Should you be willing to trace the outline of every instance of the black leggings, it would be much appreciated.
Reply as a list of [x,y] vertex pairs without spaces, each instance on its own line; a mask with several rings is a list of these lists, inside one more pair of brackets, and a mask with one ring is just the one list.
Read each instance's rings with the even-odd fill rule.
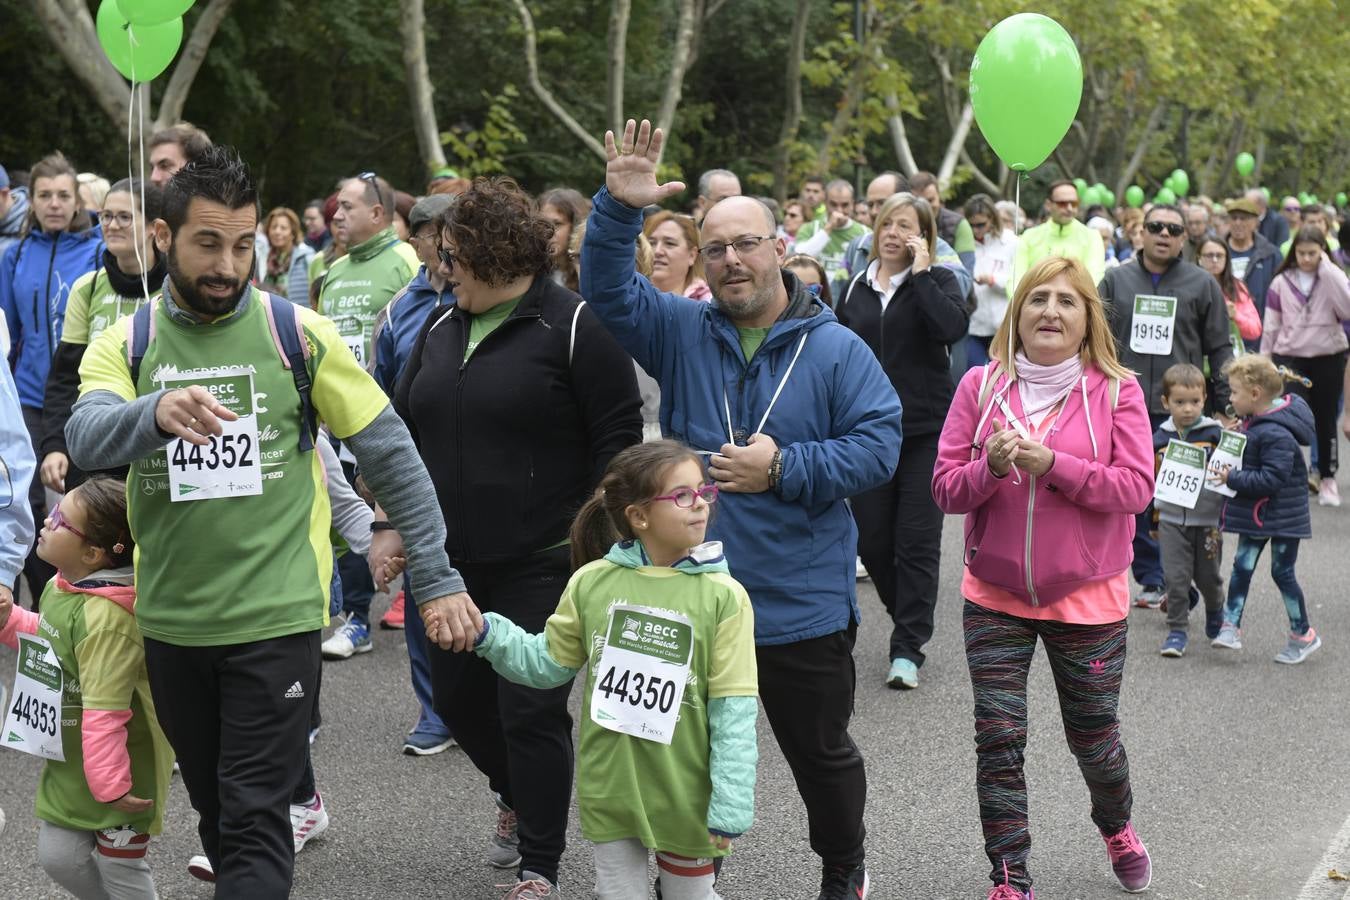
[[1333,477],[1337,471],[1338,455],[1337,418],[1346,361],[1346,350],[1335,354],[1313,357],[1274,356],[1274,363],[1294,370],[1313,381],[1310,389],[1296,381],[1289,382],[1289,391],[1303,397],[1309,405],[1313,414],[1316,431],[1317,466],[1319,475],[1324,478]]

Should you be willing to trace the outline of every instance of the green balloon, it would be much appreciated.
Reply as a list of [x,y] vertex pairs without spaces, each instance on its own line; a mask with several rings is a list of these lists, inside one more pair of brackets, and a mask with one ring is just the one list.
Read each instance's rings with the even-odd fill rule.
[[1078,178],[1073,179],[1073,180],[1080,202],[1085,201],[1086,194],[1089,186],[1085,180],[1086,179]]
[[1311,205],[1311,196],[1306,192],[1301,192],[1297,195],[1300,205]]
[[1163,187],[1176,194],[1177,190],[1174,179],[1172,175],[1168,175],[1163,182]]
[[1309,205],[1318,205],[1320,202],[1318,197],[1314,194],[1308,194],[1308,201]]
[[970,98],[976,120],[985,139],[1000,158],[1014,171],[1028,171],[1040,165],[1051,153],[1070,128],[1080,105],[1083,80],[1081,59],[1069,33],[1054,20],[1036,13],[1019,13],[1000,21],[984,36],[975,53],[970,70]]
[[1180,196],[1185,196],[1189,194],[1190,183],[1187,173],[1183,170],[1179,168],[1172,173],[1173,190]]
[[1254,170],[1255,166],[1255,160],[1251,153],[1245,151],[1238,154],[1235,161],[1235,167],[1237,172],[1244,177],[1250,176]]
[[1109,189],[1103,188],[1102,197],[1102,204],[1112,210],[1116,205],[1116,198],[1113,192]]
[[192,6],[195,0],[117,0],[117,6],[124,19],[134,25],[154,25],[163,24],[181,16]]
[[1127,206],[1131,208],[1138,208],[1143,205],[1145,198],[1144,190],[1138,185],[1130,185],[1125,192],[1125,198]]
[[1176,193],[1169,187],[1164,186],[1156,194],[1154,200],[1155,204],[1173,204],[1176,200]]
[[1269,188],[1262,186],[1260,189],[1266,202],[1269,203],[1271,194]]
[[1345,207],[1347,204],[1347,195],[1344,191],[1336,193],[1335,202],[1338,207]]
[[1103,199],[1101,189],[1096,185],[1092,185],[1087,188],[1084,195],[1083,203],[1085,207],[1089,207],[1103,204]]
[[161,74],[174,59],[182,42],[183,28],[181,17],[158,25],[132,25],[119,12],[116,0],[102,0],[96,19],[96,28],[100,43],[113,66],[125,77],[136,82],[148,82]]

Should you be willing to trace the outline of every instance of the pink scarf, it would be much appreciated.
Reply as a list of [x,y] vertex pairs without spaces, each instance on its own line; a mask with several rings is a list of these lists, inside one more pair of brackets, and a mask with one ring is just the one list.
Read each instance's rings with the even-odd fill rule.
[[1046,366],[1033,363],[1019,350],[1015,359],[1018,389],[1023,409],[1023,416],[1033,429],[1037,428],[1046,415],[1070,393],[1080,383],[1083,373],[1081,357],[1076,353],[1060,363]]

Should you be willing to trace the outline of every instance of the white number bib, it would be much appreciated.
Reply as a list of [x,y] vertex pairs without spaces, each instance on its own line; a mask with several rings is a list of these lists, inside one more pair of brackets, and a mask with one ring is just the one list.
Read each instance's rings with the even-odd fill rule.
[[1244,280],[1251,258],[1250,256],[1242,256],[1232,255],[1230,259],[1233,277],[1238,280]]
[[368,353],[369,339],[364,322],[356,316],[344,316],[335,320],[340,335],[357,360],[358,364],[365,368],[368,363]]
[[1170,356],[1172,351],[1177,301],[1174,297],[1135,295],[1129,346],[1135,353]]
[[210,391],[217,401],[240,417],[234,421],[220,420],[224,432],[218,436],[212,435],[207,446],[192,444],[180,438],[173,439],[166,448],[171,501],[176,502],[258,495],[262,494],[262,478],[252,372],[245,367],[222,367],[211,374],[165,379],[164,384],[167,389],[199,385]]
[[690,669],[693,647],[693,631],[688,617],[643,606],[617,605],[611,609],[606,631],[606,644],[596,668],[590,711],[591,720],[606,729],[667,745],[671,743]]
[[57,655],[47,640],[35,635],[18,635],[19,647],[12,703],[8,705],[3,724],[3,746],[47,759],[64,761],[61,727],[63,675]]
[[1156,477],[1155,499],[1194,510],[1204,484],[1206,463],[1204,449],[1172,438],[1168,444],[1161,467]]
[[1236,492],[1224,483],[1208,480],[1223,470],[1240,470],[1242,466],[1242,459],[1247,439],[1247,434],[1225,430],[1222,434],[1218,445],[1211,455],[1207,468],[1205,489],[1230,497],[1236,497]]

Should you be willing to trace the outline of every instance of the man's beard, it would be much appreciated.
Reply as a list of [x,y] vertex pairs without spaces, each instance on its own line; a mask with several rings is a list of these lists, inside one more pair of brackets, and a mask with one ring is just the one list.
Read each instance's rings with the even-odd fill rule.
[[[774,281],[770,280],[766,285],[755,284],[753,292],[743,299],[732,301],[723,298],[718,292],[714,290],[714,298],[718,307],[726,316],[734,321],[744,321],[756,319],[774,300],[776,294]],[[726,276],[716,287],[721,288]]]
[[[249,285],[236,279],[223,279],[213,276],[200,278],[190,282],[178,266],[175,247],[171,245],[167,258],[167,270],[178,299],[192,311],[205,316],[220,317],[234,310]],[[231,290],[233,294],[218,298],[202,293],[204,287],[222,287]]]

